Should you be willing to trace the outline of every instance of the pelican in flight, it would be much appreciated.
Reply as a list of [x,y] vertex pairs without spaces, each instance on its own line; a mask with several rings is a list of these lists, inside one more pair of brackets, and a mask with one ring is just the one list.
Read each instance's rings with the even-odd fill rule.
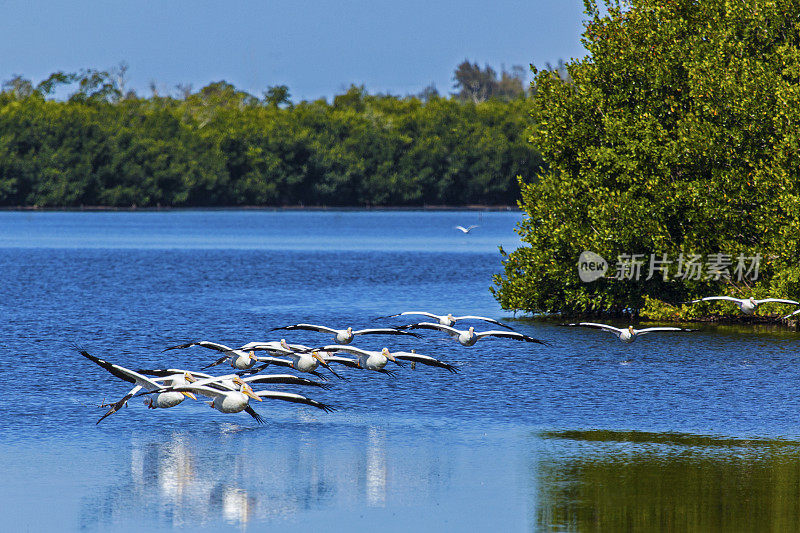
[[467,330],[460,330],[441,324],[436,323],[420,322],[422,323],[412,324],[401,326],[402,328],[417,329],[430,329],[444,331],[463,346],[473,346],[480,339],[486,337],[495,337],[508,338],[520,341],[531,342],[546,345],[550,345],[548,343],[523,334],[511,331],[495,331],[495,330],[479,332],[475,332],[474,327],[471,327]]
[[414,350],[410,352],[390,352],[386,347],[380,352],[364,350],[352,346],[330,345],[320,349],[335,353],[339,351],[347,352],[357,356],[357,360],[331,356],[326,357],[327,362],[336,362],[350,367],[389,372],[384,369],[389,359],[399,365],[401,361],[409,361],[413,364],[418,363],[435,367],[443,368],[453,373],[459,373],[455,366],[427,355],[419,354]]
[[236,349],[217,343],[209,341],[201,341],[197,342],[190,342],[166,348],[162,352],[175,349],[183,349],[195,346],[199,346],[217,351],[225,354],[214,362],[203,368],[209,368],[220,364],[228,360],[233,368],[241,370],[252,368],[256,361],[254,353],[252,349],[246,351],[240,348]]
[[[282,338],[276,347],[273,343],[251,343],[253,351],[260,350],[264,350],[280,357],[270,356],[253,356],[254,359],[265,364],[258,369],[258,372],[270,364],[278,366],[290,367],[301,372],[310,373],[324,380],[325,376],[318,372],[317,368],[321,365],[328,370],[334,375],[341,379],[345,379],[335,372],[326,361],[326,353],[321,350],[313,350],[309,347],[303,345],[289,344]],[[289,360],[281,358],[288,356]]]
[[195,393],[211,399],[207,402],[209,406],[223,413],[236,413],[244,411],[251,416],[259,423],[263,423],[263,419],[249,404],[249,399],[255,399],[260,402],[265,398],[305,404],[330,412],[334,410],[331,406],[295,393],[272,391],[255,391],[237,375],[208,378],[196,381],[190,384],[165,388],[163,390]]
[[[328,345],[319,349],[320,351],[331,352],[346,352],[355,355],[357,358],[358,367],[363,369],[379,371],[383,371],[388,362],[391,361],[402,367],[402,365],[388,349],[384,347],[381,351],[375,351],[365,350],[351,346],[345,345]],[[348,363],[346,361],[355,362],[348,359],[342,358],[328,357],[328,361],[344,364],[347,366],[354,366]],[[345,361],[339,361],[338,359],[345,359]]]
[[175,373],[162,377],[163,382],[152,379],[140,373],[95,357],[84,350],[79,350],[80,354],[103,368],[116,377],[135,385],[127,394],[114,404],[108,405],[109,410],[97,421],[97,425],[105,418],[119,410],[135,395],[142,389],[152,392],[159,391],[154,397],[145,398],[145,404],[150,409],[163,408],[170,408],[178,405],[187,397],[197,399],[191,391],[176,391],[164,389],[165,385],[169,387],[187,385],[193,378],[189,372]]
[[691,329],[672,327],[654,327],[639,329],[635,329],[631,326],[623,329],[604,324],[594,323],[583,322],[579,323],[564,324],[564,326],[581,327],[595,328],[610,332],[614,334],[623,342],[628,343],[632,343],[638,335],[642,335],[654,332],[684,332],[695,331]]
[[444,315],[438,315],[426,312],[412,311],[414,312],[404,312],[397,314],[380,317],[376,319],[390,318],[394,317],[412,315],[416,315],[425,316],[437,320],[439,324],[453,327],[458,320],[479,320],[495,324],[507,329],[512,330],[512,328],[498,321],[491,318],[471,315],[455,316],[451,313]]
[[466,227],[466,228],[460,225],[454,227],[460,231],[465,234],[469,234],[472,230],[479,227],[478,225],[470,225]]
[[[332,385],[315,381],[302,377],[289,374],[256,374],[266,367],[258,367],[256,371],[251,375],[244,377],[234,374],[216,377],[221,380],[220,384],[233,390],[232,384],[236,384],[233,380],[234,377],[240,377],[241,381],[250,384],[282,384],[318,387],[324,390],[330,389]],[[215,378],[216,376],[194,371],[188,371],[177,369],[140,369],[136,371],[149,376],[168,377],[188,373],[192,378],[208,379]]]
[[726,296],[712,296],[694,300],[690,302],[692,304],[700,302],[721,300],[730,301],[736,304],[743,313],[751,316],[759,306],[766,303],[780,303],[785,304],[800,305],[800,302],[787,299],[769,298],[757,300],[752,297],[746,298],[745,299]]
[[354,331],[351,326],[344,330],[331,328],[312,324],[298,324],[275,328],[270,331],[281,330],[306,330],[327,333],[334,335],[334,339],[337,344],[349,344],[353,339],[355,335],[379,334],[388,335],[411,335],[415,337],[419,337],[418,335],[392,328],[376,328],[357,330]]

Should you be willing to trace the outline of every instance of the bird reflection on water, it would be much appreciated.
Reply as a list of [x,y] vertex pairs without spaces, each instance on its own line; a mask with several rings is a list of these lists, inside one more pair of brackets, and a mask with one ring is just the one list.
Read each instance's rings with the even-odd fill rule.
[[[357,428],[359,445],[336,446],[336,454],[313,430],[299,424],[273,430],[291,433],[291,438],[280,437],[281,446],[265,439],[259,432],[234,424],[219,424],[216,435],[206,433],[199,438],[188,432],[177,431],[164,435],[162,440],[145,440],[137,436],[130,441],[129,463],[126,475],[83,498],[80,528],[90,528],[135,523],[138,517],[148,516],[157,526],[171,528],[224,523],[244,528],[252,521],[290,520],[309,510],[325,508],[336,501],[348,506],[385,507],[387,495],[387,472],[386,433],[384,429],[370,426]],[[300,424],[314,423],[307,420]]]

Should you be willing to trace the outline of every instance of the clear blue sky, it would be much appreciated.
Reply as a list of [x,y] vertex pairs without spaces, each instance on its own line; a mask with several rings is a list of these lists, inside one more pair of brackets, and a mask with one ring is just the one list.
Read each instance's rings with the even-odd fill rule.
[[37,82],[57,70],[76,71],[82,68],[107,69],[127,61],[129,86],[148,95],[151,80],[168,92],[178,83],[191,83],[196,90],[212,81],[225,80],[259,97],[267,85],[288,84],[293,100],[330,97],[353,83],[365,85],[369,91],[404,95],[418,92],[433,82],[441,93],[450,93],[454,68],[466,58],[492,67],[552,63],[586,55],[580,41],[583,17],[583,0],[420,1],[344,0],[327,2],[293,1],[195,1],[159,0],[33,2],[14,0],[0,0],[0,80],[6,81],[16,73]]

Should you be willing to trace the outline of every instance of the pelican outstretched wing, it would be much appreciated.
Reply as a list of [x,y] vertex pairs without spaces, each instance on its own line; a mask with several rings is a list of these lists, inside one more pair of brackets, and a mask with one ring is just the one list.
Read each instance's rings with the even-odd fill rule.
[[527,335],[511,331],[500,331],[490,330],[492,331],[475,332],[475,336],[479,338],[490,336],[504,338],[508,338],[520,341],[536,343],[549,346],[550,344],[544,341],[531,337]]
[[396,352],[391,354],[397,359],[414,362],[435,367],[443,368],[453,373],[458,373],[458,368],[453,365],[429,356],[410,352]]
[[641,335],[653,332],[686,332],[697,331],[693,329],[674,327],[651,327],[642,329],[634,330],[636,334]]
[[580,322],[582,323],[576,323],[564,324],[564,326],[573,327],[587,327],[592,328],[601,329],[605,331],[610,332],[618,336],[625,330],[616,327],[604,324],[596,323]]
[[261,384],[269,383],[307,386],[318,387],[326,390],[331,388],[331,384],[317,382],[306,378],[289,374],[272,374],[268,375],[249,376],[244,378],[241,380],[250,384],[256,383]]
[[710,297],[706,297],[699,299],[693,300],[690,302],[688,302],[692,304],[707,301],[715,301],[722,300],[729,301],[740,304],[745,300],[737,298],[728,296],[712,296]]
[[343,357],[334,356],[330,356],[326,358],[326,362],[341,364],[348,367],[355,368],[360,368],[358,360],[355,360]]
[[297,324],[288,326],[272,328],[270,331],[283,330],[305,330],[329,333],[334,335],[340,333],[340,330],[333,329],[325,326],[321,326],[317,325],[300,323],[302,324]]
[[332,412],[336,409],[331,406],[303,396],[298,394],[285,392],[271,391],[258,391],[254,393],[261,398],[276,399],[295,403],[299,403],[315,407],[328,412]]
[[425,322],[420,322],[420,323],[404,325],[397,328],[400,329],[427,329],[444,331],[451,335],[457,336],[465,332],[442,324]]
[[418,338],[420,337],[417,334],[392,328],[372,328],[370,329],[365,329],[353,331],[353,335],[379,334],[394,335],[409,335]]
[[486,317],[477,316],[469,315],[459,316],[453,318],[456,320],[479,320],[495,324],[507,329],[513,330],[513,328],[494,319]]
[[800,305],[800,302],[792,300],[787,299],[769,298],[765,299],[755,300],[755,303],[758,305],[765,303],[779,303],[795,305]]
[[215,350],[221,352],[233,352],[237,350],[229,347],[219,343],[208,341],[199,341],[197,342],[191,342],[178,345],[166,348],[162,352],[175,349],[181,349],[188,348],[194,346],[200,346],[206,348]]
[[113,363],[108,362],[91,355],[84,350],[79,350],[79,353],[103,368],[116,377],[133,384],[140,385],[151,390],[158,389],[162,386],[150,378],[137,372]]
[[422,312],[414,311],[412,312],[402,312],[398,314],[388,315],[386,316],[376,317],[376,319],[390,318],[394,317],[412,315],[418,315],[425,316],[439,320],[443,316],[433,314],[428,312]]
[[257,423],[261,424],[265,423],[263,417],[256,412],[251,405],[247,405],[244,409],[243,411],[248,414],[255,419]]

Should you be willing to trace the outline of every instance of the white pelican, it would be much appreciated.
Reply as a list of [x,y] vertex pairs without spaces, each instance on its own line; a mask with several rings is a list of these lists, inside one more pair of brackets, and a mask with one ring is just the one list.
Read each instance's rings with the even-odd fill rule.
[[604,324],[594,323],[587,323],[583,322],[581,323],[563,324],[566,326],[573,326],[595,328],[610,332],[616,335],[622,342],[629,343],[633,342],[638,335],[642,335],[654,332],[677,332],[687,332],[695,330],[675,327],[655,327],[639,329],[634,329],[631,325],[627,328],[623,329]]
[[[321,388],[325,390],[330,389],[332,385],[315,381],[302,377],[291,374],[256,374],[265,368],[260,366],[253,374],[246,377],[239,376],[239,374],[231,374],[227,376],[218,376],[217,379],[229,378],[231,384],[233,382],[233,378],[238,376],[244,382],[250,384],[256,383],[263,384],[282,384],[317,387]],[[162,377],[167,376],[173,376],[177,374],[183,375],[188,372],[191,377],[204,379],[215,378],[215,376],[194,371],[191,372],[177,369],[140,369],[136,371],[142,374]],[[228,382],[223,384],[230,385]]]
[[459,316],[455,316],[451,313],[444,315],[438,315],[426,312],[404,312],[397,314],[380,317],[375,318],[377,319],[389,318],[410,315],[419,315],[429,317],[437,320],[439,324],[453,327],[458,320],[479,320],[495,324],[507,329],[512,330],[512,328],[496,320],[486,317],[469,315]]
[[[166,385],[127,368],[108,362],[91,355],[84,350],[79,350],[79,353],[117,377],[135,385],[123,398],[113,404],[109,405],[110,409],[98,420],[97,425],[105,418],[116,412],[143,388],[149,391],[161,391]],[[164,391],[144,400],[148,408],[169,408],[178,405],[187,397],[197,400],[190,391],[182,392]],[[179,386],[187,384],[192,378],[190,373],[169,375],[169,386]]]
[[776,303],[800,305],[800,302],[792,300],[786,299],[769,298],[757,300],[752,297],[743,299],[726,296],[714,296],[712,297],[707,297],[691,301],[690,303],[692,304],[705,301],[710,301],[723,300],[730,301],[736,304],[744,314],[751,315],[754,313],[758,306],[767,303]]
[[343,330],[330,328],[328,327],[310,324],[296,324],[296,325],[274,328],[270,331],[281,330],[306,330],[327,333],[334,335],[334,339],[337,344],[349,344],[353,339],[355,335],[377,334],[392,335],[410,335],[418,337],[418,335],[392,328],[376,328],[357,330],[354,331],[351,326]]
[[457,341],[464,346],[472,346],[480,339],[486,337],[497,337],[513,339],[519,341],[532,342],[545,345],[549,345],[549,343],[545,342],[523,334],[511,331],[492,331],[475,332],[473,327],[469,327],[467,331],[457,329],[441,324],[436,323],[420,322],[422,323],[412,324],[401,326],[402,328],[419,329],[431,329],[444,331]]
[[453,373],[458,373],[457,367],[445,362],[426,355],[418,354],[414,349],[410,352],[394,352],[390,353],[385,347],[383,352],[374,352],[351,347],[347,351],[341,346],[334,345],[323,347],[326,349],[338,349],[338,351],[345,351],[357,355],[359,359],[353,360],[348,358],[332,356],[325,357],[329,363],[338,363],[349,367],[381,371],[393,376],[394,372],[385,369],[386,362],[380,358],[375,354],[381,354],[386,360],[390,360],[388,356],[394,357],[395,362],[399,361],[411,361],[413,370],[415,363],[424,364],[430,366],[443,368]]
[[[258,423],[263,423],[263,418],[253,410],[249,403],[250,398],[260,401],[264,398],[273,399],[308,405],[330,412],[334,410],[331,406],[295,393],[272,391],[255,391],[237,375],[206,378],[187,385],[169,387],[164,389],[198,394],[210,398],[209,406],[223,413],[236,413],[244,411],[254,418]],[[237,387],[229,389],[228,381]]]
[[203,368],[209,368],[220,364],[228,360],[233,368],[243,370],[251,368],[255,363],[254,354],[252,350],[248,351],[231,348],[222,344],[209,341],[201,341],[197,342],[191,342],[166,348],[162,352],[175,349],[182,349],[197,346],[215,350],[224,353],[222,357]]
[[254,346],[252,350],[264,350],[277,355],[290,358],[290,360],[283,359],[279,357],[269,356],[253,356],[254,359],[266,364],[258,369],[259,371],[269,364],[280,366],[290,367],[301,372],[310,373],[322,379],[327,379],[316,370],[320,364],[327,369],[338,378],[344,379],[331,368],[326,361],[323,349],[318,351],[302,345],[289,345],[283,338],[278,348],[273,346],[269,347]]
[[454,227],[460,231],[465,234],[469,234],[472,230],[479,227],[478,225],[470,225],[466,228],[460,225]]
[[[385,346],[381,351],[375,351],[365,350],[351,346],[345,345],[328,345],[320,348],[320,351],[331,352],[346,352],[357,356],[359,368],[370,370],[383,371],[389,360],[394,362],[398,365],[403,366]],[[336,360],[341,358],[337,358],[329,357],[328,360],[344,364],[348,366],[354,366],[344,361],[354,361],[347,359],[343,361]]]

